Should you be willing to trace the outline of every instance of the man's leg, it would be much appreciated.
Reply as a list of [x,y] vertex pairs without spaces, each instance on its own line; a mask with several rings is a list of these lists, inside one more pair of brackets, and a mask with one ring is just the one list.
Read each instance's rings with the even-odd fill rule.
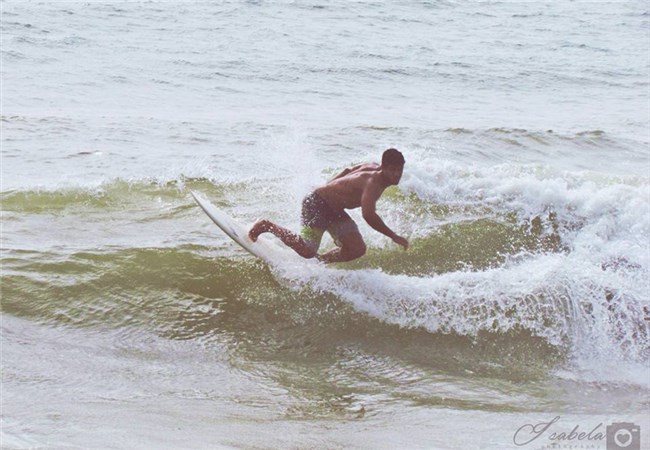
[[338,247],[330,251],[318,256],[319,260],[327,263],[336,262],[342,262],[354,260],[364,255],[366,251],[366,246],[360,233],[359,232],[355,222],[346,214],[342,218],[333,223],[328,230],[334,239]]
[[265,219],[262,219],[255,223],[250,230],[248,236],[254,243],[258,239],[259,235],[266,232],[270,232],[280,239],[283,243],[291,248],[304,258],[313,258],[316,254],[316,249],[306,241],[296,234],[287,229]]

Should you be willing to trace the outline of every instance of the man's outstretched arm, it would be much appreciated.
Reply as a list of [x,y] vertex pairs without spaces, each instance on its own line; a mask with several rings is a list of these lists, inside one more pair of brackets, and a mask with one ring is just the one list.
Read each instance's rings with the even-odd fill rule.
[[370,185],[364,192],[361,200],[362,214],[364,219],[372,228],[388,237],[396,243],[402,246],[406,251],[408,248],[408,240],[398,235],[387,226],[376,212],[376,202],[383,191],[378,188]]

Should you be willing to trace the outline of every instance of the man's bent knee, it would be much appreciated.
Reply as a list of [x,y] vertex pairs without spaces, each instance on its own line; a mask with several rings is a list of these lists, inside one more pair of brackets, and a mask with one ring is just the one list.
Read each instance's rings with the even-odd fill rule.
[[342,252],[345,256],[347,260],[351,260],[359,258],[365,255],[366,251],[366,244],[362,241],[352,245],[342,248]]

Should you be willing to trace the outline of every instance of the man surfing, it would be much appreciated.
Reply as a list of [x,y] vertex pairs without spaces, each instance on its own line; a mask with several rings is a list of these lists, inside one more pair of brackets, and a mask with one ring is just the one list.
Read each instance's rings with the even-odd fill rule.
[[[366,246],[356,224],[344,210],[361,207],[364,220],[374,229],[387,236],[407,250],[409,244],[407,239],[396,234],[383,222],[376,212],[376,203],[385,189],[389,186],[398,184],[402,175],[405,161],[402,153],[392,147],[383,153],[381,164],[373,163],[363,163],[343,170],[324,185],[316,189],[303,199],[300,236],[266,219],[260,220],[253,225],[248,234],[252,241],[256,241],[260,234],[269,232],[280,238],[283,243],[291,248],[304,258],[316,257],[321,261],[328,263],[349,261],[363,256],[366,250]],[[329,232],[338,247],[319,256],[318,252],[322,237],[325,231]]]

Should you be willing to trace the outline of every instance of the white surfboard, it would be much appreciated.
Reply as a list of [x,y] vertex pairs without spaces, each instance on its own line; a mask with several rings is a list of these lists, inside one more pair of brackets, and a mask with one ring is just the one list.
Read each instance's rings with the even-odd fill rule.
[[269,263],[275,263],[288,260],[303,263],[308,262],[290,249],[275,244],[266,238],[260,236],[255,243],[248,236],[248,229],[236,221],[223,211],[219,209],[198,193],[190,191],[195,201],[217,226],[222,230],[234,241],[251,254],[264,260]]

